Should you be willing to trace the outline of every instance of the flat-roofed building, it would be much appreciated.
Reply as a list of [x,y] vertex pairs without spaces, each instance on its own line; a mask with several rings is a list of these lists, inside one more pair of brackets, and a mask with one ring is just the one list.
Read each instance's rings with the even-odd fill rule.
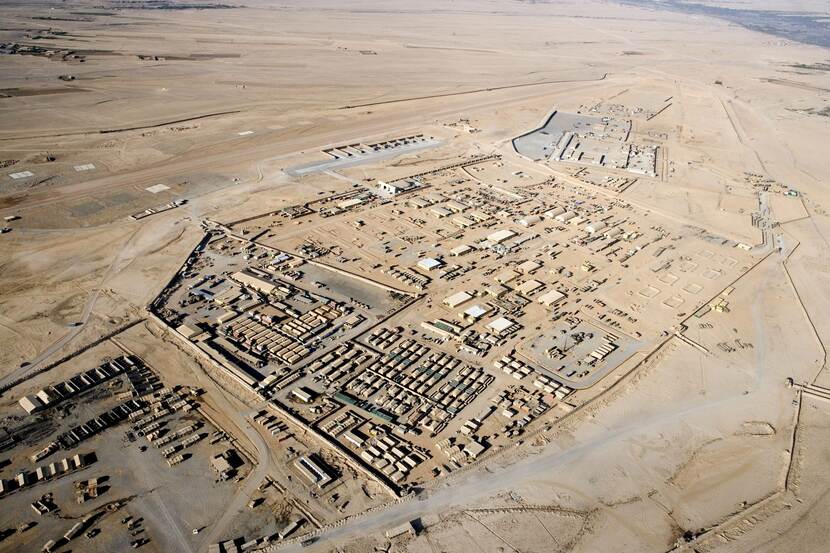
[[499,244],[515,236],[516,236],[516,232],[508,229],[504,229],[493,233],[487,236],[488,241],[495,244]]
[[465,291],[461,291],[456,293],[449,296],[443,300],[444,305],[454,309],[460,305],[470,300],[473,296]]
[[469,218],[461,216],[457,216],[452,219],[452,223],[457,226],[461,228],[467,228],[474,225],[476,222]]
[[516,288],[517,292],[523,295],[530,295],[538,291],[545,286],[543,283],[537,280],[531,279],[523,283]]
[[483,306],[476,304],[463,311],[460,315],[465,318],[473,322],[477,321],[492,311],[492,308],[487,306]]
[[565,298],[565,295],[558,291],[553,289],[543,295],[539,297],[536,301],[545,306],[550,307],[554,305]]
[[500,317],[490,322],[487,326],[488,329],[500,335],[508,333],[514,328],[518,326],[515,322],[505,317]]
[[220,454],[211,457],[211,465],[216,472],[220,473],[228,471],[233,468],[226,457]]
[[295,461],[295,466],[300,472],[304,476],[312,483],[321,488],[332,481],[332,477],[325,468],[322,467],[321,464],[310,457],[302,456]]
[[473,440],[464,446],[464,453],[470,457],[471,459],[475,459],[481,455],[487,448],[485,445],[479,442]]
[[29,414],[39,411],[45,407],[43,403],[35,396],[23,396],[19,401],[20,406]]
[[500,298],[505,294],[511,290],[507,287],[500,284],[493,284],[486,286],[484,290],[486,294],[496,299]]
[[437,334],[443,337],[448,338],[456,336],[463,330],[463,328],[442,319],[437,319],[433,321],[425,321],[421,322],[421,327]]
[[494,278],[495,281],[501,284],[506,284],[511,282],[520,276],[520,273],[512,269],[508,269],[496,275]]
[[445,204],[445,207],[455,213],[462,213],[469,207],[464,203],[452,200]]
[[239,287],[235,286],[231,286],[219,293],[214,296],[213,300],[220,305],[229,305],[235,302],[242,296],[242,292]]
[[346,210],[357,206],[362,204],[366,201],[361,198],[351,198],[342,201],[337,204],[337,207],[342,210]]
[[419,196],[419,197],[412,198],[407,201],[407,205],[414,208],[420,209],[432,205],[432,202],[424,198]]
[[435,269],[439,268],[445,264],[441,261],[433,258],[424,258],[418,262],[417,267],[425,271],[431,271]]
[[365,443],[365,437],[360,434],[356,431],[346,431],[343,435],[344,439],[351,443],[354,447],[358,448],[362,448]]
[[453,256],[461,256],[466,254],[473,250],[471,246],[464,244],[462,244],[450,250],[450,254]]
[[247,287],[254,289],[266,295],[271,294],[277,287],[274,283],[267,280],[247,271],[240,271],[231,275],[232,279]]
[[237,312],[229,309],[224,309],[220,315],[216,317],[216,322],[220,324],[226,323],[232,320],[239,315]]
[[291,395],[304,403],[311,403],[314,399],[314,395],[307,389],[302,387],[298,387],[291,390]]
[[378,189],[380,193],[385,195],[392,196],[396,195],[409,189],[412,186],[403,186],[407,183],[403,182],[392,182],[378,181]]
[[176,328],[176,331],[188,340],[192,340],[196,337],[204,332],[201,328],[194,323],[183,323]]
[[472,211],[466,215],[478,222],[485,222],[491,219],[490,215],[487,214],[480,211]]
[[413,526],[411,522],[407,522],[386,531],[386,537],[389,539],[393,539],[403,535],[415,535],[415,531]]
[[522,273],[527,274],[531,274],[537,270],[542,266],[541,262],[534,260],[528,260],[517,266],[517,270]]

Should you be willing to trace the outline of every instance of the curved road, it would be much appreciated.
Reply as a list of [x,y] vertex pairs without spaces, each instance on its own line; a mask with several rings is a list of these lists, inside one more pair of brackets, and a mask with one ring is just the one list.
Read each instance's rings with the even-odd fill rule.
[[141,253],[135,249],[129,251],[136,237],[143,227],[138,227],[127,239],[124,244],[114,257],[103,276],[88,298],[80,317],[76,322],[80,323],[73,327],[65,334],[50,345],[27,364],[10,371],[8,375],[0,381],[0,385],[6,385],[35,371],[50,357],[59,351],[80,334],[89,320],[96,302],[107,281],[126,267]]
[[[255,467],[247,477],[243,486],[227,506],[221,517],[211,525],[209,530],[201,541],[199,551],[207,550],[208,546],[228,537],[223,534],[237,515],[243,511],[261,483],[267,476],[270,466],[270,459],[268,447],[261,435],[246,421],[243,414],[237,424],[255,447],[258,458]],[[239,417],[240,413],[234,410],[234,416]],[[226,412],[229,416],[231,411]]]
[[450,480],[421,500],[412,500],[394,505],[384,510],[364,516],[322,533],[315,547],[305,548],[298,544],[291,544],[271,549],[279,552],[326,551],[331,549],[332,541],[356,538],[385,530],[419,517],[469,505],[478,500],[483,500],[522,484],[527,484],[544,477],[547,485],[551,483],[550,475],[555,475],[561,467],[580,460],[605,447],[634,438],[645,431],[659,428],[666,424],[683,422],[696,413],[724,408],[734,411],[739,404],[752,405],[756,400],[752,394],[744,395],[741,389],[718,398],[678,408],[671,407],[661,413],[645,414],[618,427],[603,428],[593,427],[596,434],[579,445],[565,450],[556,449],[556,442],[552,442],[539,452],[508,466],[493,467],[464,474],[460,480]]
[[208,393],[215,405],[216,410],[229,418],[234,426],[242,432],[255,449],[257,457],[254,461],[254,467],[245,480],[244,484],[237,492],[216,522],[212,523],[199,542],[198,551],[205,551],[211,543],[215,543],[222,539],[228,538],[224,533],[237,515],[244,510],[248,502],[268,473],[271,461],[269,449],[263,437],[252,427],[247,418],[250,412],[246,406],[229,392],[225,391],[221,384],[205,371],[194,372],[198,382]]

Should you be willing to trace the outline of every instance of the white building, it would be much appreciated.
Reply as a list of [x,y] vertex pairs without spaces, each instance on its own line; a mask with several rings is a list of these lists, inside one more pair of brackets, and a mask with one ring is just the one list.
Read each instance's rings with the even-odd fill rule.
[[488,329],[500,335],[506,333],[516,326],[516,323],[513,321],[504,317],[501,317],[492,321],[487,325],[487,329]]
[[567,211],[567,212],[559,214],[554,217],[554,219],[560,222],[566,222],[572,219],[578,215],[575,212],[571,211]]
[[444,265],[442,261],[432,258],[424,258],[418,262],[417,267],[425,271],[431,271],[440,267]]
[[518,220],[517,223],[525,227],[530,227],[541,221],[541,217],[537,215],[530,215]]
[[565,208],[559,207],[555,208],[545,212],[544,214],[545,218],[549,219],[553,219],[557,216],[562,214],[566,212]]
[[492,311],[492,309],[488,307],[483,307],[480,305],[476,304],[467,309],[463,313],[459,314],[464,318],[468,319],[474,322],[477,321]]

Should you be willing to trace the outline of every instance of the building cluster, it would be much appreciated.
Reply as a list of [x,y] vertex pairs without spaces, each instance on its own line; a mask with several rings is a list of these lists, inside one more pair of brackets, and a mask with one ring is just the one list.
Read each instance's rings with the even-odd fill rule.
[[[434,474],[475,462],[489,451],[510,445],[536,421],[561,416],[590,394],[580,394],[626,360],[644,337],[656,337],[676,320],[707,286],[696,282],[698,275],[716,282],[726,271],[682,245],[691,231],[612,196],[640,179],[602,170],[608,166],[647,175],[656,167],[659,150],[628,142],[631,124],[611,116],[555,113],[542,129],[513,141],[530,158],[575,161],[574,178],[538,176],[493,157],[471,159],[393,180],[366,177],[365,182],[378,182],[376,191],[362,184],[344,192],[223,227],[217,226],[153,307],[177,332],[269,403],[268,409],[252,417],[272,438],[273,447],[287,447],[296,436],[309,434],[371,477],[400,492]],[[326,469],[309,453],[290,456],[295,469],[313,486],[330,488]],[[376,148],[350,144],[328,152],[339,161],[365,155]]]
[[357,430],[350,431],[344,436],[350,443],[352,448],[359,452],[360,458],[370,465],[396,484],[401,484],[413,470],[426,460],[424,454],[414,450],[412,444],[390,432],[384,432],[376,425],[370,425],[371,437],[367,438],[360,434]]
[[269,414],[267,410],[261,409],[253,418],[253,420],[264,428],[273,437],[281,440],[289,436],[289,428],[287,424],[275,415]]
[[360,405],[372,414],[399,425],[406,431],[426,431],[433,435],[440,433],[454,416],[486,389],[493,379],[481,369],[471,366],[444,352],[431,350],[428,346],[410,339],[404,339],[384,355],[368,357],[363,365],[352,364],[351,371],[345,371],[338,365],[336,376],[330,370],[326,374],[331,385],[359,401]]
[[365,144],[361,143],[345,144],[324,149],[323,152],[331,156],[336,159],[350,158],[387,150],[400,148],[404,146],[414,145],[426,142],[434,139],[421,134],[416,134]]
[[66,475],[82,468],[95,461],[95,454],[79,454],[74,455],[49,464],[37,467],[33,472],[22,470],[11,480],[0,479],[0,496],[49,480]]
[[64,449],[70,449],[111,427],[117,425],[125,420],[132,414],[139,411],[143,407],[144,403],[141,399],[130,399],[105,412],[98,416],[87,420],[86,422],[74,427],[59,435],[55,441],[58,444]]
[[128,356],[123,356],[103,363],[99,366],[81,373],[65,381],[48,386],[31,395],[24,396],[19,401],[19,405],[29,414],[35,413],[51,407],[63,401],[85,392],[113,378],[137,367],[137,363],[135,359]]

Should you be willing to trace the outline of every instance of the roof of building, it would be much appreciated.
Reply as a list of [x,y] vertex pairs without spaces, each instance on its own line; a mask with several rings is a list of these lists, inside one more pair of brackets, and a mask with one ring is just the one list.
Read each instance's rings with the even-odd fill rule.
[[230,464],[225,456],[221,455],[217,455],[211,458],[211,464],[214,469],[218,472],[224,472],[233,468]]
[[536,291],[545,285],[537,280],[532,279],[523,283],[515,289],[516,291],[522,294],[527,294]]
[[485,290],[487,294],[496,298],[500,297],[504,294],[509,291],[509,288],[500,284],[492,284],[485,287]]
[[19,401],[19,403],[24,410],[29,414],[30,414],[42,408],[43,404],[39,399],[33,396],[23,396]]
[[424,198],[420,197],[416,197],[408,200],[409,204],[415,207],[422,208],[431,205],[430,201]]
[[462,212],[469,208],[466,204],[454,200],[450,200],[445,206],[446,208],[456,212]]
[[541,296],[536,300],[542,304],[548,306],[552,305],[562,300],[566,296],[559,291],[552,289]]
[[494,243],[500,243],[516,235],[516,232],[508,229],[502,229],[487,236],[487,240]]
[[364,200],[360,198],[352,198],[341,201],[337,204],[340,209],[347,209],[364,203]]
[[491,309],[487,307],[483,307],[477,304],[470,307],[463,312],[463,315],[477,320],[485,315],[491,311]]
[[439,267],[443,265],[442,261],[432,258],[424,258],[418,262],[417,266],[420,268],[428,271]]
[[450,250],[450,253],[455,256],[463,255],[469,252],[474,248],[466,244],[462,244]]
[[538,215],[529,215],[518,220],[519,224],[526,226],[530,226],[541,221],[541,217]]
[[465,291],[460,291],[444,299],[443,303],[449,307],[454,308],[464,303],[472,298],[472,295]]
[[252,273],[245,271],[240,271],[231,275],[231,278],[246,286],[257,290],[265,294],[269,294],[276,288],[275,284]]
[[464,452],[472,458],[475,458],[482,454],[487,448],[482,444],[474,440],[464,446]]
[[500,317],[490,322],[486,327],[490,329],[500,333],[505,331],[515,325],[515,322],[511,320],[504,317]]
[[186,338],[190,339],[202,333],[204,331],[194,324],[184,323],[176,328],[177,332],[178,332]]
[[543,265],[540,262],[535,260],[527,260],[516,267],[519,271],[526,274],[531,273],[535,271]]
[[605,228],[608,225],[602,221],[597,221],[587,225],[586,230],[592,234],[601,230]]
[[500,283],[506,283],[510,282],[518,277],[520,273],[516,272],[517,271],[510,269],[506,269],[508,270],[503,271],[495,276],[494,280]]

